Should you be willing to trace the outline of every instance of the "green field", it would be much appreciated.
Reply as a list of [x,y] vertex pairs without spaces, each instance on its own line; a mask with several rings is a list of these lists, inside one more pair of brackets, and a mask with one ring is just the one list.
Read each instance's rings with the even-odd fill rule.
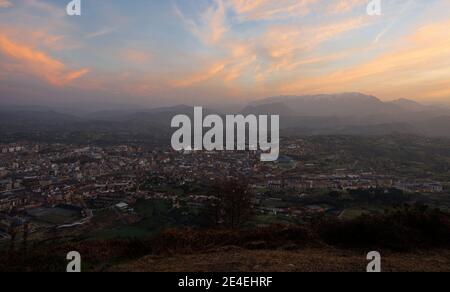
[[156,233],[144,228],[133,226],[120,226],[120,227],[108,229],[101,230],[94,232],[89,235],[90,239],[104,239],[129,238],[144,238],[152,235]]
[[344,210],[339,216],[340,219],[347,220],[351,220],[360,217],[360,216],[370,214],[370,211],[364,209],[358,208],[351,208]]
[[284,216],[281,216],[266,214],[263,215],[259,215],[255,216],[251,222],[251,224],[258,225],[264,225],[283,224],[290,224],[295,223],[295,219]]
[[81,216],[79,212],[72,210],[61,208],[41,208],[28,211],[29,215],[36,219],[38,221],[44,222],[56,225],[68,224],[72,223],[81,218]]
[[170,202],[163,200],[139,200],[134,207],[135,212],[142,218],[140,221],[134,224],[128,225],[118,221],[114,227],[104,229],[90,233],[88,237],[94,239],[132,238],[145,238],[156,234],[167,228],[179,226],[183,225],[180,214],[172,209]]

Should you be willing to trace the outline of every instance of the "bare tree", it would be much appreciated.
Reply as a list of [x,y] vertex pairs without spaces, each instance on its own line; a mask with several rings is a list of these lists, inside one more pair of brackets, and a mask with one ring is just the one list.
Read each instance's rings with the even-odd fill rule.
[[18,234],[16,226],[15,226],[12,224],[11,224],[8,230],[8,233],[11,239],[10,240],[10,249],[13,250],[14,248],[17,235]]
[[226,228],[235,229],[241,228],[252,216],[253,212],[251,201],[252,195],[246,182],[234,180],[226,180],[218,183],[213,187],[213,190],[215,199],[211,201],[209,205],[207,206],[208,220],[216,226],[222,226]]

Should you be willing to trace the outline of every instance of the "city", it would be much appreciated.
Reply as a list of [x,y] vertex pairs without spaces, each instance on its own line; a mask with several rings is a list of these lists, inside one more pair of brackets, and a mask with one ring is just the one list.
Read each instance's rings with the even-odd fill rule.
[[[0,0],[0,272],[171,272],[146,278],[152,285],[161,284],[165,288],[243,288],[259,278],[258,288],[279,288],[285,275],[255,275],[241,278],[241,273],[314,272],[450,272],[450,1],[436,0],[169,0]],[[296,286],[303,281],[296,274],[286,277],[287,283]],[[187,273],[219,273],[212,275],[186,276]]]
[[[245,179],[254,195],[251,202],[256,215],[252,221],[257,227],[282,222],[289,224],[306,222],[323,217],[352,218],[361,214],[380,213],[396,204],[427,202],[448,211],[449,205],[442,203],[444,198],[449,199],[448,183],[439,181],[435,175],[414,176],[409,177],[398,170],[391,173],[362,161],[346,160],[334,153],[324,158],[335,160],[337,169],[330,167],[330,163],[323,165],[323,158],[316,159],[318,148],[313,149],[311,139],[305,138],[285,138],[283,142],[282,155],[275,164],[260,161],[258,151],[231,152],[211,151],[191,151],[177,152],[168,147],[127,146],[123,145],[106,147],[62,144],[28,143],[2,144],[0,158],[0,209],[1,221],[0,230],[3,243],[8,243],[14,240],[44,240],[58,236],[92,234],[94,238],[106,230],[118,230],[118,236],[126,235],[127,225],[139,235],[152,234],[157,231],[144,228],[139,222],[145,219],[145,215],[134,210],[157,201],[164,202],[168,213],[179,218],[175,221],[181,226],[195,226],[200,213],[216,195],[212,186],[222,180]],[[353,194],[363,192],[378,194],[369,205],[352,198]],[[335,143],[341,139],[330,137]],[[378,204],[374,200],[385,200]]]

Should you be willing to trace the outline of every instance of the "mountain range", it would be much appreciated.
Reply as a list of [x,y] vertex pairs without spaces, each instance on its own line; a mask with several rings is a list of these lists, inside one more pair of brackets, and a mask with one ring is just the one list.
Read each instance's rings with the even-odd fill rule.
[[342,93],[340,94],[330,94],[295,96],[282,96],[269,98],[250,103],[242,112],[246,114],[277,114],[281,116],[281,127],[290,133],[305,134],[383,134],[402,133],[419,134],[433,136],[450,136],[448,129],[450,125],[450,110],[442,107],[424,105],[408,99],[400,99],[392,101],[384,102],[374,96],[357,93]]
[[[204,114],[217,114],[221,115],[230,114],[280,115],[280,125],[282,134],[291,135],[347,134],[352,135],[379,135],[401,133],[434,136],[450,136],[450,109],[442,107],[424,105],[408,99],[400,99],[392,101],[384,102],[374,96],[357,93],[343,93],[339,94],[330,94],[295,96],[284,96],[272,97],[252,102],[242,108],[241,112],[228,112],[224,109],[204,109]],[[193,115],[193,107],[184,105],[151,109],[136,109],[92,112],[84,115],[71,115],[43,107],[0,107],[0,131],[7,129],[20,131],[44,129],[48,131],[54,130],[79,131],[87,130],[95,132],[119,131],[124,133],[128,131],[136,135],[140,133],[152,134],[157,136],[170,133],[170,120],[177,114]]]

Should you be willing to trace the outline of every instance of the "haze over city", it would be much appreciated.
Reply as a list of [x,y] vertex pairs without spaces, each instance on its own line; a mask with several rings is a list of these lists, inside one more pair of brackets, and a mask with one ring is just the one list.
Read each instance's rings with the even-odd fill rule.
[[201,0],[197,1],[165,0],[145,1],[95,0],[82,0],[82,16],[67,16],[65,8],[69,1],[53,0],[0,0],[0,103],[27,105],[99,105],[118,104],[155,106],[182,104],[197,104],[208,105],[246,103],[271,96],[345,92],[354,91],[373,95],[385,101],[401,98],[406,98],[425,103],[447,103],[450,99],[450,21],[449,16],[450,0],[383,0],[382,16],[369,16],[366,12],[367,0],[322,1],[318,0]]

